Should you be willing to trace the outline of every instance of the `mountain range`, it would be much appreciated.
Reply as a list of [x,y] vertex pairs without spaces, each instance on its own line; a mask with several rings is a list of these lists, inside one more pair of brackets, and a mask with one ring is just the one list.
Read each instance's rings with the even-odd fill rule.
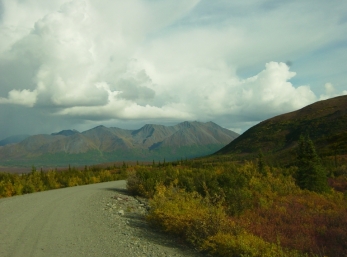
[[0,146],[3,146],[11,144],[18,143],[31,136],[29,135],[13,135],[15,136],[11,136],[6,138],[2,140],[0,140]]
[[215,152],[214,156],[223,155],[237,159],[254,159],[261,150],[268,161],[291,165],[296,157],[296,148],[300,135],[309,135],[316,147],[318,154],[323,157],[339,156],[347,159],[347,95],[316,102],[296,111],[280,115],[263,121],[252,127],[241,135],[223,128],[212,122],[203,123],[199,122],[185,122],[172,126],[148,124],[137,130],[126,130],[118,128],[109,128],[101,126],[82,132],[74,130],[65,130],[48,135],[22,136],[10,138],[0,141],[0,165],[65,165],[69,164],[84,165],[104,162],[134,160],[144,161],[159,160],[175,160],[183,158],[191,158],[208,155]]
[[290,164],[296,158],[296,148],[300,135],[309,135],[316,147],[318,154],[323,157],[328,156],[342,156],[347,154],[347,95],[316,102],[296,111],[280,115],[263,121],[249,129],[236,139],[217,152],[216,155],[231,155],[239,159],[252,159],[261,151],[271,159],[277,162]]
[[237,133],[223,128],[212,122],[203,123],[195,121],[190,123],[186,121],[173,126],[168,126],[148,124],[137,130],[127,130],[114,127],[108,128],[103,126],[99,126],[83,132],[79,132],[75,130],[64,130],[57,133],[36,135],[25,138],[22,142],[6,145],[0,147],[0,164],[7,165],[82,165],[93,164],[103,162],[134,160],[144,160],[148,161],[157,160],[175,160],[183,158],[191,158],[211,154],[224,146],[239,136]]

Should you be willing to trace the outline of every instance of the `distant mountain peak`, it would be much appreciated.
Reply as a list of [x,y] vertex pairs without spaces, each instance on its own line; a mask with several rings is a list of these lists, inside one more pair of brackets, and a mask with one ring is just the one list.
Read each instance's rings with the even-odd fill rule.
[[89,163],[93,162],[123,160],[129,159],[134,160],[140,159],[145,160],[149,160],[165,158],[173,160],[186,157],[194,157],[211,154],[224,146],[237,137],[239,135],[218,126],[214,127],[210,123],[192,122],[187,121],[173,126],[168,126],[152,124],[147,124],[136,130],[126,130],[118,128],[108,128],[101,125],[80,133],[75,130],[65,130],[49,135],[41,135],[31,136],[21,143],[0,148],[0,160],[21,160],[32,163],[34,157],[38,160],[48,158],[54,162],[69,163],[72,159],[79,163],[87,160]]
[[132,133],[133,136],[138,136],[147,138],[151,136],[156,130],[158,131],[166,128],[165,127],[165,126],[153,124],[147,124],[145,125],[139,129],[138,130],[134,130]]
[[[103,125],[98,125],[100,126],[97,126],[89,130],[86,131],[96,130],[100,130],[109,129]],[[85,130],[84,132],[86,132]]]
[[178,124],[177,126],[182,127],[189,128],[195,125],[199,125],[200,123],[200,125],[204,124],[196,121],[185,121],[183,122]]
[[69,136],[80,133],[76,130],[62,130],[62,131],[55,133],[50,134],[53,136],[61,135],[64,136]]
[[101,125],[97,126],[88,130],[82,132],[82,134],[91,133],[95,133],[95,132],[99,133],[106,130],[108,130],[110,129],[104,126],[105,125]]
[[138,130],[140,130],[153,129],[157,126],[159,125],[151,124],[147,124],[145,125]]

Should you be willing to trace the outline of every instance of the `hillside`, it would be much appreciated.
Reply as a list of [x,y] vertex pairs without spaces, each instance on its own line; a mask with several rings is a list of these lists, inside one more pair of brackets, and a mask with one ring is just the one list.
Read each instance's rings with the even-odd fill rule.
[[18,143],[29,137],[31,135],[14,135],[16,136],[11,136],[4,139],[0,141],[0,146],[3,146],[11,144]]
[[183,158],[189,158],[211,154],[236,138],[239,134],[223,128],[212,122],[203,123],[194,121],[196,122],[185,122],[172,126],[167,126],[148,124],[137,130],[127,130],[114,127],[108,128],[104,126],[99,126],[83,132],[79,132],[75,130],[66,130],[48,135],[37,135],[29,137],[19,143],[0,147],[0,164],[5,165],[30,165],[34,164],[47,165],[64,165],[71,164],[82,165],[103,162],[130,160],[141,160],[145,161],[160,160],[175,160]]
[[347,96],[340,96],[334,98],[314,103],[299,110],[274,117],[264,121],[256,125],[248,130],[235,140],[216,153],[219,154],[225,154],[245,158],[256,155],[261,149],[265,155],[271,156],[275,159],[286,162],[290,162],[295,157],[295,147],[300,135],[308,133],[315,145],[319,154],[322,156],[343,155],[347,154]]

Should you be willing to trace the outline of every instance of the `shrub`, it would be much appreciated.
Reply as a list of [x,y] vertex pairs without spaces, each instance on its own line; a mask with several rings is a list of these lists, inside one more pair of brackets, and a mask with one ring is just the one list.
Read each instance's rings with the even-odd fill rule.
[[159,226],[164,230],[183,237],[189,242],[196,245],[200,245],[207,237],[214,235],[220,231],[228,230],[230,226],[227,224],[230,222],[220,204],[215,205],[211,205],[209,200],[204,198],[195,192],[191,193],[173,186],[167,187],[161,184],[157,186],[157,191],[152,200],[150,200],[151,209],[147,217],[148,221],[157,226]]
[[270,207],[264,208],[260,206],[255,209],[246,211],[243,216],[235,220],[244,228],[251,233],[264,239],[269,242],[275,243],[279,240],[282,246],[308,253],[323,254],[328,254],[328,256],[347,256],[347,209],[340,194],[326,195],[326,196],[307,191],[302,191],[295,194],[275,198]]
[[279,244],[269,243],[258,237],[244,231],[236,235],[221,233],[217,233],[217,234],[208,238],[204,243],[202,247],[203,249],[208,251],[217,256],[240,257],[282,257],[303,257],[308,255],[303,254],[293,250],[287,250],[283,249]]
[[342,192],[347,192],[347,175],[344,175],[333,178],[330,178],[329,181],[329,185],[337,191]]
[[95,169],[89,170],[86,167],[84,171],[69,167],[69,170],[59,171],[52,170],[45,172],[38,172],[34,166],[33,167],[30,173],[21,175],[6,173],[0,173],[0,197],[9,197],[15,195],[19,195],[64,187],[89,184],[121,179],[125,179],[127,175],[126,171],[112,170]]
[[[153,224],[169,232],[177,235],[196,246],[220,256],[316,256],[347,256],[347,204],[344,195],[333,190],[318,192],[300,189],[292,176],[300,169],[295,167],[287,168],[273,168],[264,166],[261,174],[256,163],[246,162],[244,164],[191,162],[190,166],[162,167],[141,167],[137,166],[128,179],[128,188],[133,192],[150,197],[151,209],[147,219]],[[345,180],[342,176],[330,179],[336,189],[340,188],[344,190]]]

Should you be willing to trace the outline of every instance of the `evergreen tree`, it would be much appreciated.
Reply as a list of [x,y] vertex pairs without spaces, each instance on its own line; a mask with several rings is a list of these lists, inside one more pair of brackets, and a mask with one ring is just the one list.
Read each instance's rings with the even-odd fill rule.
[[260,150],[258,154],[258,172],[263,175],[266,175],[265,167],[264,158],[262,151]]
[[298,169],[296,175],[296,180],[299,187],[303,189],[306,189],[317,192],[324,192],[328,190],[327,179],[327,174],[322,165],[321,164],[320,159],[317,154],[313,143],[309,136],[301,136],[299,141],[298,152],[298,158],[297,163]]

